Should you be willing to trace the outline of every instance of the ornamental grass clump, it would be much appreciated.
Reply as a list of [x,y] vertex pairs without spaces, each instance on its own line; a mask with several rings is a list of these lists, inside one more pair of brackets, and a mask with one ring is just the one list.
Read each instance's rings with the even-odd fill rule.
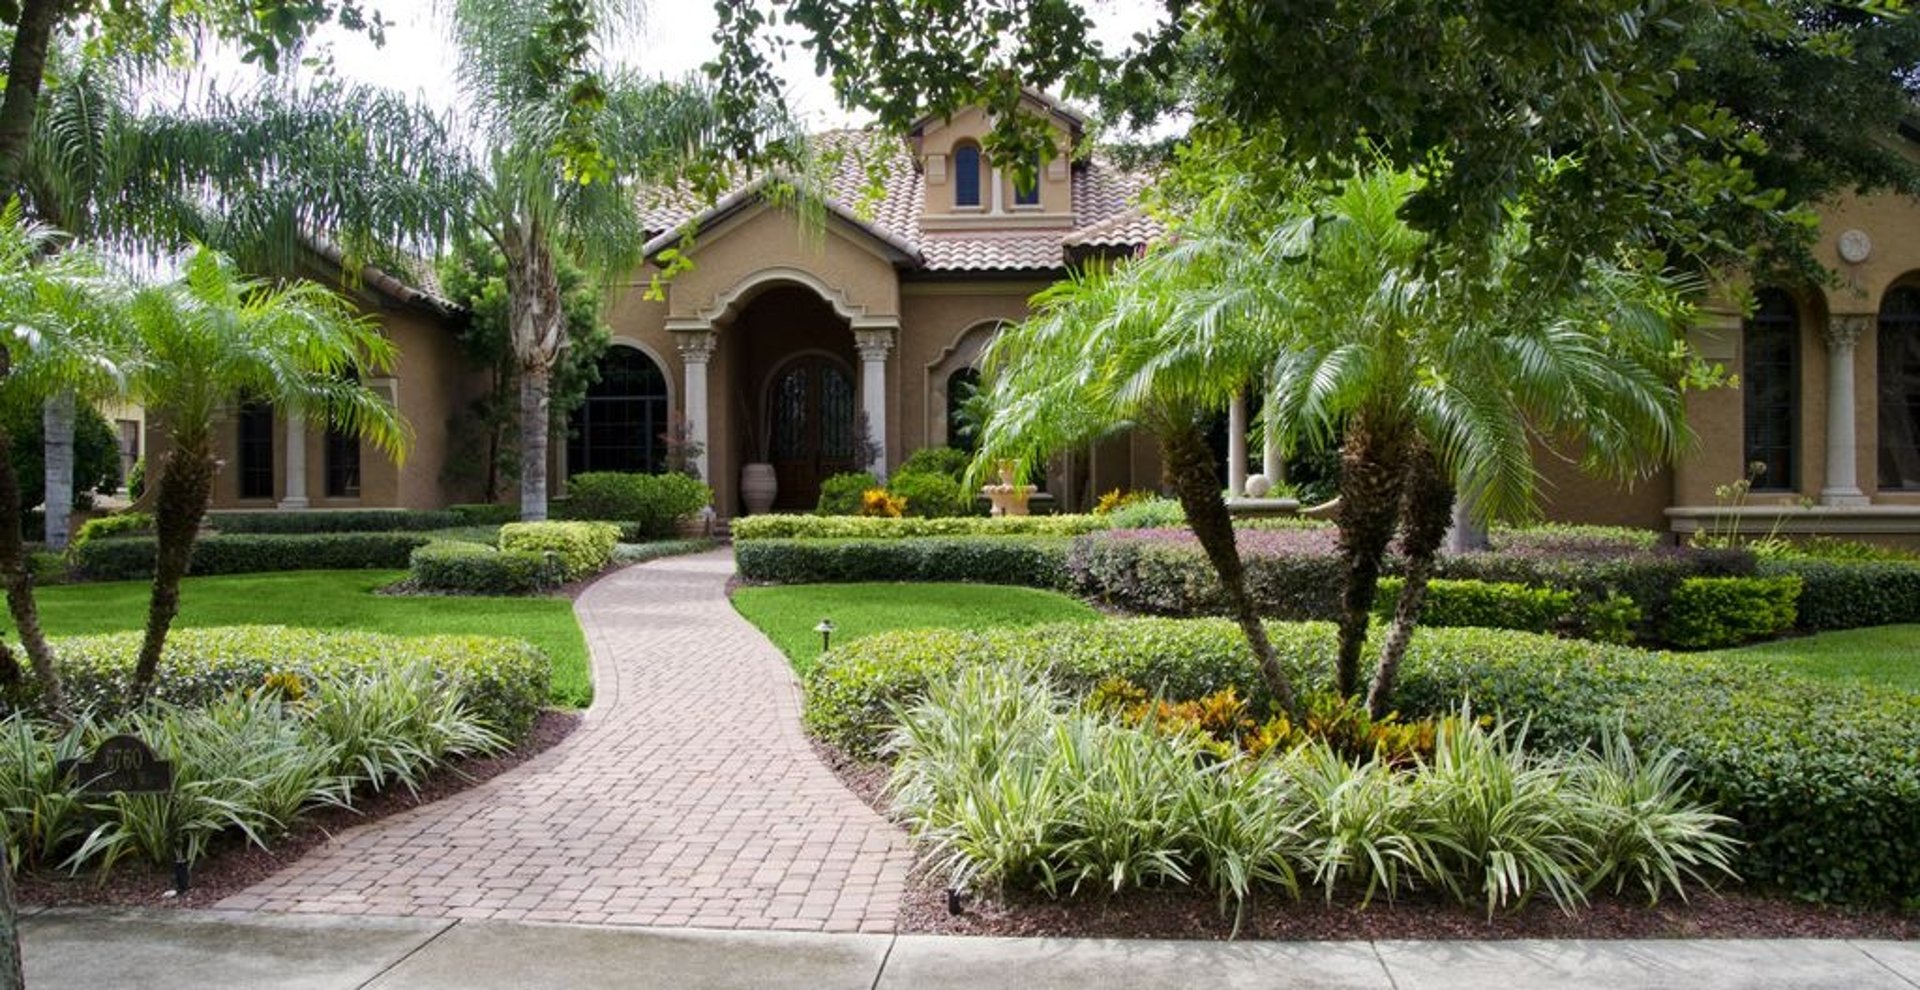
[[1635,886],[1653,898],[1730,877],[1735,842],[1724,833],[1730,821],[1685,797],[1685,773],[1672,753],[1642,759],[1623,740],[1611,740],[1600,749],[1543,754],[1529,750],[1524,729],[1459,715],[1439,721],[1431,756],[1356,758],[1321,740],[1308,738],[1257,757],[1220,748],[1207,733],[1130,723],[1115,712],[1068,704],[1039,673],[974,665],[936,676],[918,701],[897,709],[889,790],[894,808],[939,873],[960,889],[1028,889],[1057,897],[1142,888],[1203,887],[1240,912],[1255,892],[1297,897],[1305,885],[1362,899],[1427,891],[1497,912],[1545,895],[1566,912],[1577,911],[1595,888]]
[[[220,842],[233,840],[266,849],[303,816],[324,807],[352,807],[357,797],[402,786],[415,791],[430,771],[457,757],[497,753],[508,745],[464,700],[454,684],[422,665],[310,678],[279,671],[258,683],[192,707],[158,702],[117,717],[83,717],[65,727],[17,713],[0,724],[0,835],[5,835],[11,862],[24,867],[108,870],[125,859],[145,859],[159,865],[200,862]],[[82,792],[83,782],[55,770],[58,761],[80,757],[117,733],[137,736],[173,766],[172,788],[162,793],[95,795]]]

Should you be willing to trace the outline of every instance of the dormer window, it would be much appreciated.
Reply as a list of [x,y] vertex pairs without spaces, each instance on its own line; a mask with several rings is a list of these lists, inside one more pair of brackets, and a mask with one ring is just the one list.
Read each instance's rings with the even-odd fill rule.
[[953,151],[954,207],[977,208],[982,205],[981,188],[982,169],[981,150],[979,146],[970,142],[958,145]]
[[1018,171],[1010,173],[1014,189],[1014,206],[1019,207],[1029,207],[1041,205],[1040,183],[1042,164],[1037,154],[1032,160],[1031,177],[1023,183]]

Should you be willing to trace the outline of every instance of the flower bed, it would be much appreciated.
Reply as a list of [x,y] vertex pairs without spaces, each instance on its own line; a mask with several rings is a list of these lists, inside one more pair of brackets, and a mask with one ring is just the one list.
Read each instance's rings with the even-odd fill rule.
[[[1620,728],[1640,747],[1674,749],[1691,770],[1694,794],[1735,819],[1743,846],[1735,866],[1745,879],[1820,901],[1906,901],[1920,896],[1920,697],[1890,690],[1811,682],[1767,668],[1512,632],[1434,628],[1414,636],[1395,703],[1409,715],[1446,714],[1469,700],[1476,710],[1529,721],[1529,736],[1544,747],[1571,750]],[[1018,630],[905,632],[877,635],[828,652],[808,675],[806,721],[814,733],[855,753],[872,753],[884,740],[896,706],[915,703],[932,677],[957,667],[1017,665],[1045,671],[1059,689],[1080,694],[1115,675],[1169,698],[1199,698],[1230,684],[1263,704],[1261,686],[1240,633],[1226,621],[1145,619]],[[1324,683],[1334,647],[1333,629],[1323,624],[1274,624],[1270,629],[1283,663],[1304,683]]]
[[[1033,536],[955,537],[862,539],[770,539],[736,540],[734,551],[740,576],[747,581],[770,583],[811,583],[921,581],[953,581],[1018,585],[1047,589],[1064,589],[1067,585],[1066,565],[1068,541],[1061,537]],[[969,520],[924,520],[942,522]]]

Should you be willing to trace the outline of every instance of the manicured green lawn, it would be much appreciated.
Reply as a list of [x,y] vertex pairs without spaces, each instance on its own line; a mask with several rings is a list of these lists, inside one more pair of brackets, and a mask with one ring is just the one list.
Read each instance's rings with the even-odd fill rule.
[[[586,645],[568,599],[556,598],[423,597],[378,595],[373,592],[406,576],[402,571],[304,571],[190,578],[184,582],[178,627],[269,624],[321,629],[352,629],[398,635],[471,634],[523,638],[544,650],[554,660],[550,697],[557,706],[584,706],[592,697]],[[145,580],[43,587],[36,592],[44,628],[54,636],[104,633],[143,629],[150,585]],[[11,636],[13,626],[0,615],[0,627]]]
[[1762,661],[1818,679],[1868,682],[1920,692],[1920,625],[1896,625],[1830,632],[1807,637],[1788,639],[1732,650],[1720,651],[1717,656],[1733,661]]
[[942,628],[971,629],[1100,619],[1100,614],[1080,601],[1058,593],[1026,588],[956,583],[875,583],[867,584],[829,584],[742,588],[733,595],[733,606],[783,650],[798,670],[804,673],[820,654],[821,638],[813,629],[825,617],[837,626],[832,641],[837,645],[880,632],[908,628]]

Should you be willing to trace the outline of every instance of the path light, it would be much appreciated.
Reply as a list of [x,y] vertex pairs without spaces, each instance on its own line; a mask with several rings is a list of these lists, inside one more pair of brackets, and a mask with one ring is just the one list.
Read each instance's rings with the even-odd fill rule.
[[830,638],[836,627],[830,618],[823,618],[819,624],[814,627],[814,631],[822,635],[822,653],[830,650]]

